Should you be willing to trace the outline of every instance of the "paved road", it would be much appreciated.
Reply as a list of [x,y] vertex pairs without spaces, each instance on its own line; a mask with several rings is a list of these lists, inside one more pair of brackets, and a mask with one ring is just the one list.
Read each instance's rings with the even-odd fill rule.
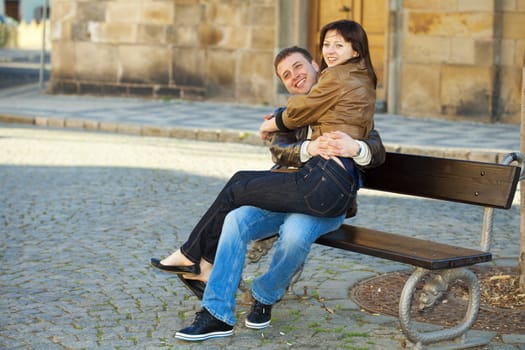
[[[199,306],[198,300],[190,296],[174,276],[157,271],[148,265],[149,257],[162,257],[178,247],[229,176],[240,169],[265,169],[271,164],[267,150],[263,147],[232,143],[213,143],[167,138],[145,137],[27,127],[5,124],[0,126],[0,223],[2,238],[0,242],[0,349],[319,349],[403,349],[404,337],[395,318],[366,314],[348,297],[350,288],[356,281],[382,273],[407,268],[400,264],[315,245],[299,284],[274,309],[272,327],[261,331],[248,330],[241,324],[237,326],[233,337],[192,344],[175,341],[174,332],[190,322]],[[364,190],[360,197],[360,216],[355,220],[365,225],[380,227],[385,224],[394,230],[419,236],[438,235],[442,241],[477,246],[482,212],[459,206],[392,196],[377,196]],[[496,212],[494,253],[498,264],[513,263],[518,252],[519,210],[515,205],[511,210]],[[524,350],[525,339],[516,334],[495,338],[483,349]],[[246,280],[264,270],[267,257],[258,265],[250,265],[245,273]],[[242,302],[237,309],[241,319],[249,307]],[[493,337],[492,333],[476,332],[477,336]]]

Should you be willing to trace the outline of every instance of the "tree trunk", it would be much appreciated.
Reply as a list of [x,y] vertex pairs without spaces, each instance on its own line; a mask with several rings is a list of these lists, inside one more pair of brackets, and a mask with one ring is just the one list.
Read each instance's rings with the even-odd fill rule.
[[[523,292],[525,292],[525,187],[524,189],[521,182],[520,184],[520,255],[518,261],[518,269],[520,276],[520,287],[519,289]],[[525,52],[523,55],[523,61],[521,71],[521,127],[520,131],[521,149],[521,154],[525,155]]]

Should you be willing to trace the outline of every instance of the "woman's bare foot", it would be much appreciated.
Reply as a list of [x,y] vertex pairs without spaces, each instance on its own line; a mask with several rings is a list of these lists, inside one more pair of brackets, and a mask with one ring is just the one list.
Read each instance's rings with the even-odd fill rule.
[[161,264],[167,266],[190,266],[195,264],[181,253],[180,249],[179,249],[173,253],[169,256],[161,260]]
[[185,274],[182,276],[187,279],[192,279],[201,281],[205,283],[207,283],[208,280],[213,266],[212,264],[203,259],[201,259],[200,264],[200,274],[197,275]]

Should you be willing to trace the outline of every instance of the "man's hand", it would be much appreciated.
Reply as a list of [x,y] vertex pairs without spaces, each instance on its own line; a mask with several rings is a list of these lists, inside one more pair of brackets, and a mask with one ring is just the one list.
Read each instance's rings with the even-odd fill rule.
[[[270,116],[264,116],[264,120],[259,129],[259,134],[262,140],[269,140],[271,136],[272,133],[279,130],[276,125],[275,118],[274,118]],[[271,118],[266,118],[269,117]]]

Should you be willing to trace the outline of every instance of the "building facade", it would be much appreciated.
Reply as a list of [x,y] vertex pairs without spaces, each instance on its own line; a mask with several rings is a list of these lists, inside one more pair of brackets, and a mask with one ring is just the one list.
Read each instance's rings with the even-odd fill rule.
[[50,91],[55,93],[100,94],[198,99],[253,104],[279,105],[285,102],[286,95],[273,70],[273,57],[281,48],[292,45],[306,46],[318,57],[318,34],[321,27],[330,21],[342,18],[354,19],[362,24],[369,36],[373,62],[379,76],[378,109],[402,115],[493,122],[520,123],[521,68],[525,47],[525,0],[264,0],[51,0],[51,19],[52,61]]
[[11,18],[19,22],[31,23],[33,21],[39,21],[43,18],[44,10],[44,4],[49,9],[49,0],[44,1],[42,0],[0,0],[0,15],[6,16]]

